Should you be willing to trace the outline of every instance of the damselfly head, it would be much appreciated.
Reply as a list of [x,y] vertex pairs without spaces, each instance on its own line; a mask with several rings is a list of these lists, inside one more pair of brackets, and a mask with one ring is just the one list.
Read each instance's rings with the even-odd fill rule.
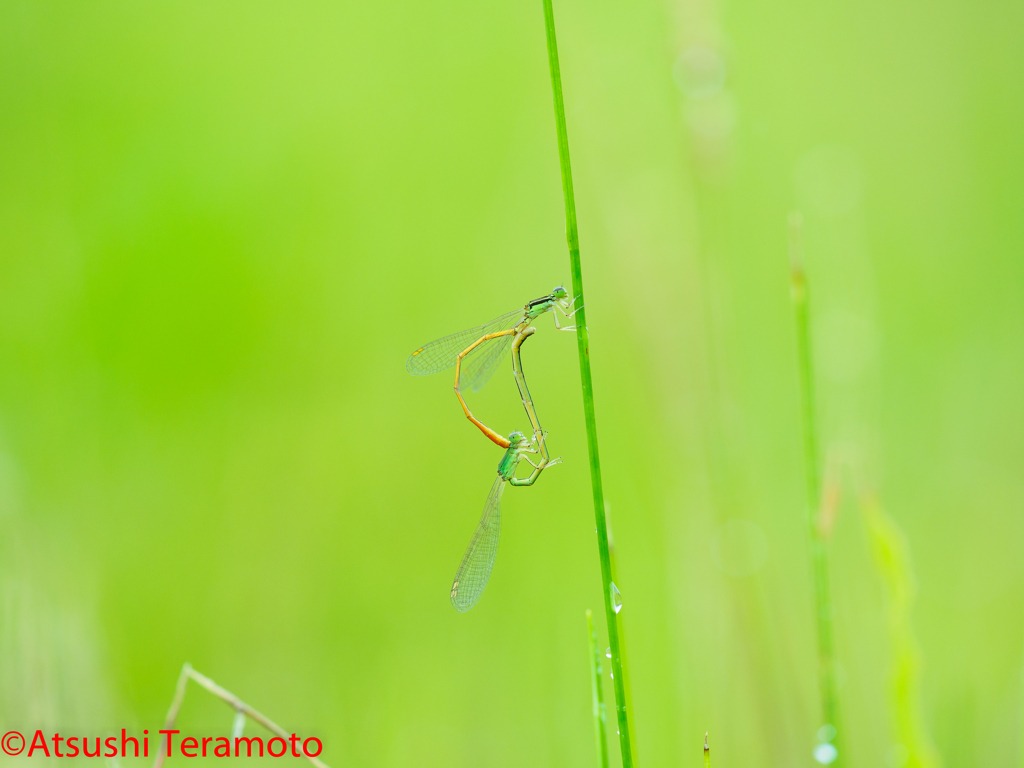
[[555,299],[560,301],[564,299],[568,298],[568,293],[564,287],[561,286],[557,286],[553,289],[552,294]]
[[523,447],[529,444],[523,433],[514,430],[508,437],[511,447]]

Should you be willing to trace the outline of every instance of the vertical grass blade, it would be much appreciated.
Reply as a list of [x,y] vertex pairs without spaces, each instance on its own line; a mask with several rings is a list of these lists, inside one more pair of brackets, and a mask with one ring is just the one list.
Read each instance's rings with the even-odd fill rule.
[[602,666],[596,631],[594,627],[591,610],[587,609],[586,613],[592,688],[592,709],[594,721],[596,748],[599,768],[609,768],[609,761],[606,732],[606,711],[603,699]]
[[927,731],[921,698],[921,659],[911,621],[911,610],[917,589],[907,541],[897,524],[885,511],[875,493],[862,493],[860,504],[871,546],[876,569],[881,577],[886,597],[886,624],[892,658],[890,671],[892,704],[897,738],[896,757],[890,762],[912,768],[938,768],[940,760]]
[[705,768],[710,768],[710,750],[708,742],[708,731],[705,735],[704,746],[704,760]]
[[827,541],[818,520],[818,510],[822,500],[820,483],[819,456],[814,386],[810,342],[810,321],[808,287],[802,264],[801,251],[802,222],[799,212],[790,215],[790,241],[791,295],[795,313],[806,481],[807,505],[807,521],[809,532],[817,633],[820,699],[824,726],[833,726],[836,736],[831,740],[839,755],[831,764],[838,766],[842,758],[839,746],[838,701],[835,676],[835,663],[832,620],[833,612],[829,581]]
[[[605,514],[610,570],[612,584],[619,584],[616,561],[616,550],[611,505],[606,499],[605,504]],[[622,667],[628,669],[628,662],[629,656],[627,636],[621,615],[617,613],[616,622]],[[623,701],[627,712],[633,712],[633,703],[631,690],[630,679],[625,676],[623,683],[624,697]],[[631,717],[628,722],[631,729],[630,734],[630,740],[634,760],[638,759],[635,734],[635,722]]]
[[[599,456],[586,315],[575,205],[561,80],[552,4],[552,0],[543,0],[548,55],[553,97],[560,165],[565,206],[566,234],[569,253],[573,292],[578,310],[575,316],[583,404],[585,418],[604,600],[614,682],[617,727],[623,768],[632,768],[633,762],[625,689],[625,667],[621,653],[617,620],[621,604],[613,584]],[[613,588],[615,593],[617,605],[613,604]]]

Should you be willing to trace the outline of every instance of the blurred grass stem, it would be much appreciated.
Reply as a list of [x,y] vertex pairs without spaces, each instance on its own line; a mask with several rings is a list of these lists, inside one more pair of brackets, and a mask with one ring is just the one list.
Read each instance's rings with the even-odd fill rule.
[[[810,342],[810,321],[808,288],[802,262],[802,219],[798,211],[789,216],[790,235],[789,248],[791,275],[791,295],[795,311],[805,465],[807,504],[807,520],[810,538],[810,550],[813,578],[819,664],[819,682],[822,716],[825,724],[833,726],[839,734],[838,713],[833,632],[833,609],[829,581],[827,536],[819,521],[818,509],[822,502],[815,397]],[[838,751],[841,734],[836,735],[834,742]],[[839,765],[842,760],[842,751],[833,765]]]
[[[287,741],[291,735],[280,726],[230,692],[215,683],[210,679],[194,670],[187,661],[183,666],[176,685],[175,694],[164,724],[164,730],[172,730],[184,697],[187,683],[190,679],[231,706],[236,711],[236,720],[233,729],[233,735],[240,730],[238,726],[239,713],[252,719],[277,736]],[[162,735],[153,768],[161,768],[166,758],[166,736]],[[317,758],[303,755],[311,763],[318,768],[329,768]]]
[[599,768],[609,768],[609,763],[606,732],[606,712],[603,699],[602,666],[596,631],[594,627],[591,609],[587,609],[586,613],[592,687],[592,708],[594,723],[597,755]]
[[881,578],[886,600],[886,623],[891,655],[890,670],[891,698],[898,742],[907,750],[905,765],[909,768],[938,768],[941,761],[928,733],[921,694],[921,658],[910,617],[917,587],[911,561],[910,549],[905,536],[896,523],[885,511],[877,495],[871,489],[860,489],[860,507],[870,542],[876,570]]
[[550,70],[561,174],[565,205],[566,235],[569,253],[574,299],[578,308],[575,320],[584,409],[603,590],[615,693],[617,726],[623,768],[632,768],[633,761],[628,714],[626,708],[625,666],[620,647],[618,617],[613,601],[613,583],[598,446],[589,346],[576,214],[559,62],[552,4],[552,0],[543,0],[549,66]]

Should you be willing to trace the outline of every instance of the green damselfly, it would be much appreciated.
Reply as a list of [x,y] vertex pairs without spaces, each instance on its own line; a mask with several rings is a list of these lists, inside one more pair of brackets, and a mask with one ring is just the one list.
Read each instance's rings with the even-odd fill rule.
[[[406,367],[409,373],[416,376],[431,375],[455,366],[455,391],[466,416],[490,439],[503,448],[510,448],[509,440],[485,425],[473,416],[463,397],[462,389],[467,386],[475,392],[480,390],[490,379],[507,352],[517,339],[521,342],[525,337],[532,321],[549,311],[553,314],[555,327],[559,330],[575,331],[575,326],[561,326],[558,321],[558,312],[570,320],[579,308],[569,311],[576,300],[570,301],[566,290],[559,285],[549,294],[529,302],[523,307],[504,314],[484,324],[432,341],[413,352],[407,360]],[[521,364],[516,378],[522,395],[525,388],[525,380],[521,378]],[[536,432],[539,428],[534,414],[530,415]],[[530,414],[530,409],[524,396],[524,405]]]
[[[501,515],[500,504],[505,485],[522,486],[532,486],[543,470],[560,462],[559,458],[549,460],[543,447],[537,448],[538,436],[529,442],[521,432],[512,432],[507,439],[509,444],[497,468],[497,476],[488,495],[480,521],[459,567],[451,589],[450,597],[453,607],[460,612],[466,612],[476,604],[488,582],[494,564],[500,537]],[[521,460],[526,460],[534,469],[529,477],[519,479],[514,475]],[[542,457],[535,465],[526,454],[541,453]],[[543,446],[543,438],[539,437],[539,443]]]

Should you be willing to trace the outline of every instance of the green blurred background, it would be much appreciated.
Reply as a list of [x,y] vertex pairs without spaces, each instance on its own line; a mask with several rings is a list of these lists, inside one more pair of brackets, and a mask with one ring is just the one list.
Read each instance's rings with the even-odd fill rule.
[[[321,736],[329,766],[593,766],[584,609],[602,605],[574,339],[543,322],[524,354],[539,412],[564,465],[505,495],[503,541],[492,581],[478,607],[461,616],[448,605],[450,580],[473,530],[500,454],[463,419],[447,375],[415,380],[403,370],[407,353],[428,340],[484,321],[570,280],[540,3],[10,2],[0,5],[0,710],[4,728],[87,733],[160,726],[185,660],[293,731]],[[1020,764],[1024,498],[1024,300],[1024,5],[995,2],[728,3],[704,0],[620,3],[555,2],[578,202],[599,430],[625,610],[639,766],[699,766],[704,730],[710,730],[715,766],[809,766],[819,723],[794,332],[787,273],[787,213],[800,208],[811,291],[823,454],[841,458],[832,550],[845,766]],[[879,567],[862,498],[875,492],[909,558],[895,576]],[[527,425],[505,372],[471,403],[500,432]],[[228,732],[232,712],[198,688],[190,688],[179,723],[201,736]]]

